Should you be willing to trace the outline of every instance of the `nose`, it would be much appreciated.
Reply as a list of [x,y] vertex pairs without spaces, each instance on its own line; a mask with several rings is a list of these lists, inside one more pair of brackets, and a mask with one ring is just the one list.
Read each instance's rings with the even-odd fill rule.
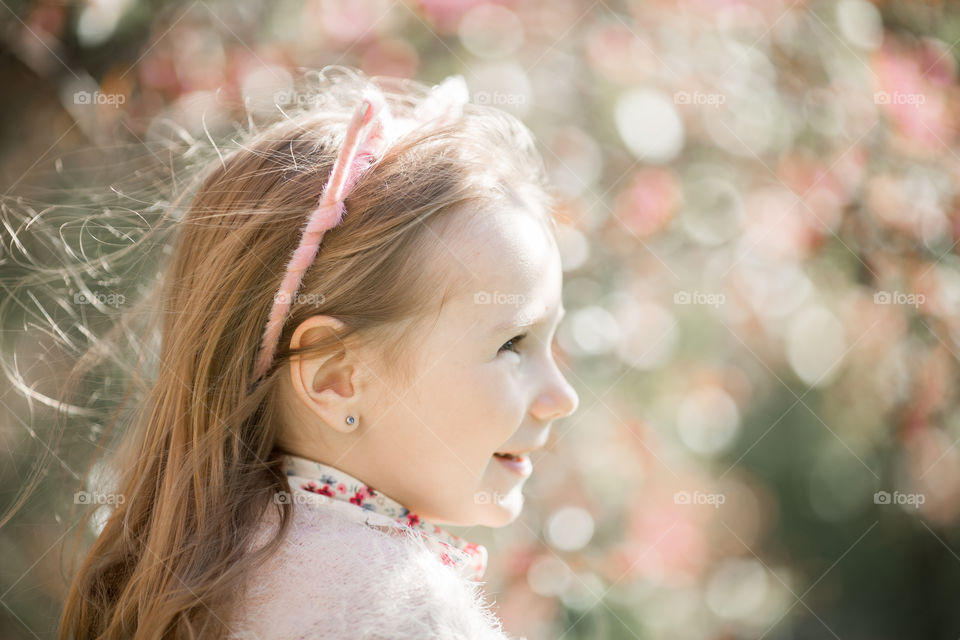
[[579,405],[579,396],[560,371],[555,363],[550,364],[550,375],[544,389],[537,397],[531,409],[531,413],[537,420],[545,422],[565,417],[575,412]]

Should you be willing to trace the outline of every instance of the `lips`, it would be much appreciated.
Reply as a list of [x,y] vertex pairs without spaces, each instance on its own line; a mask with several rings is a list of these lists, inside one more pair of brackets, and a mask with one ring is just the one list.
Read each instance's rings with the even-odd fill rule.
[[524,455],[520,456],[512,454],[496,453],[492,455],[506,468],[515,473],[523,477],[529,476],[532,472],[533,468],[529,456]]
[[521,460],[526,457],[524,454],[517,454],[501,452],[497,452],[492,455],[501,458],[511,460]]
[[530,452],[537,450],[541,448],[540,446],[532,446],[524,449],[509,451],[504,451],[496,452],[492,455],[503,457],[507,457],[520,458],[527,457]]

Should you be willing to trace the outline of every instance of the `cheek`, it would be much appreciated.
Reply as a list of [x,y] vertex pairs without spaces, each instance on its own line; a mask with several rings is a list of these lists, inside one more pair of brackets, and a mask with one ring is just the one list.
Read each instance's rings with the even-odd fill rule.
[[417,394],[422,405],[430,412],[438,411],[448,418],[457,421],[475,421],[498,422],[523,410],[521,390],[516,375],[512,375],[511,363],[498,360],[467,366],[439,367],[430,373],[429,379],[418,385]]
[[[503,447],[523,422],[526,409],[517,375],[512,375],[511,362],[491,361],[467,367],[438,367],[418,383],[416,393],[419,414],[464,462],[470,461],[469,466],[487,466],[491,453]],[[450,452],[440,439],[432,438],[432,443],[448,453],[439,459],[448,458]],[[457,460],[456,465],[463,471],[463,465]]]
[[523,389],[519,376],[511,375],[510,363],[492,362],[485,370],[475,386],[474,397],[481,428],[486,436],[487,447],[491,452],[503,447],[524,421],[527,407],[523,394]]
[[517,363],[505,361],[513,356],[502,354],[499,358],[480,367],[472,384],[474,395],[494,412],[514,411],[523,404],[522,381]]

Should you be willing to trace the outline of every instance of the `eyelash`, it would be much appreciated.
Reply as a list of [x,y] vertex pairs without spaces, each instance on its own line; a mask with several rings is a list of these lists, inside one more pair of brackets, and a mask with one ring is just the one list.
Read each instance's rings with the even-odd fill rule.
[[[512,338],[502,345],[498,351],[498,354],[503,351],[506,345],[512,343],[516,344],[522,341],[528,334],[521,334]],[[506,349],[507,351],[511,351],[517,353],[514,349]]]

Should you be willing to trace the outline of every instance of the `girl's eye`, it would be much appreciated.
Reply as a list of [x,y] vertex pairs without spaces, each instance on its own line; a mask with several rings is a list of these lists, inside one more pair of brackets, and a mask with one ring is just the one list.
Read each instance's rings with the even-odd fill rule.
[[514,348],[527,334],[522,334],[512,338],[502,345],[498,351],[499,353],[505,350],[509,351],[513,351],[514,353],[518,353]]

